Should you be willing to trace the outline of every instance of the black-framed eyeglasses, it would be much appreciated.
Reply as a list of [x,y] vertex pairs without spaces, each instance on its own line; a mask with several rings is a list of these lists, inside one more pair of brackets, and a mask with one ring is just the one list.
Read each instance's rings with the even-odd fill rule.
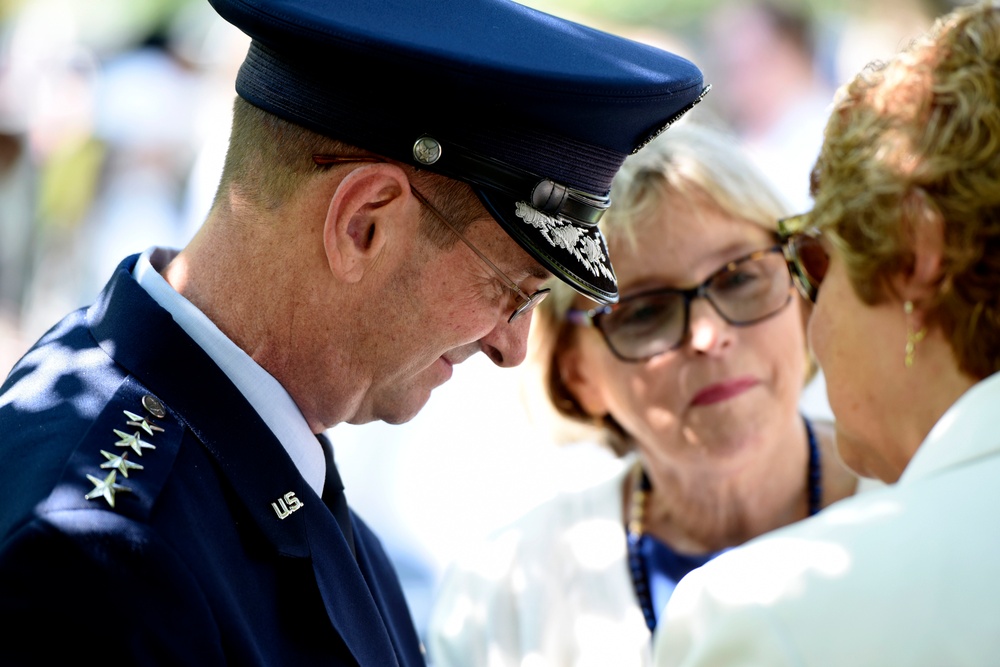
[[[529,295],[501,270],[461,233],[458,228],[430,203],[427,198],[414,187],[411,182],[410,188],[416,199],[424,206],[441,222],[448,228],[494,272],[504,285],[514,293],[517,302],[507,322],[512,323],[523,315],[529,312],[549,294],[550,288],[540,289]],[[317,165],[324,166],[354,162],[385,162],[385,160],[372,156],[340,156],[316,154],[311,157]]]
[[728,324],[736,326],[752,325],[775,315],[791,302],[794,291],[790,274],[780,245],[756,251],[727,263],[698,285],[689,289],[663,288],[624,297],[616,304],[598,307],[591,310],[569,309],[566,319],[576,325],[597,327],[612,352],[620,359],[631,362],[644,361],[680,347],[688,336],[691,301],[703,297]]
[[821,241],[821,233],[815,227],[806,227],[807,213],[778,220],[778,226],[784,255],[796,286],[804,298],[814,303],[820,286],[829,267],[829,256]]

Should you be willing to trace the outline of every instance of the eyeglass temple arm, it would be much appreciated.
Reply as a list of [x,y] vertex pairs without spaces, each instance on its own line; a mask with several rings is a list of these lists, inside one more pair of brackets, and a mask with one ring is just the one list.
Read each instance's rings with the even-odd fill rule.
[[465,239],[464,235],[420,193],[411,185],[411,191],[416,198],[427,208],[444,224],[456,234],[461,241],[470,249],[501,278],[510,289],[527,301],[530,301],[531,297],[527,294],[477,248]]
[[[532,297],[526,293],[477,248],[465,239],[464,235],[419,192],[411,184],[410,189],[414,196],[435,215],[435,217],[453,231],[464,244],[471,250],[504,281],[506,285],[527,302],[531,301]],[[326,166],[354,162],[385,162],[385,160],[376,157],[366,156],[342,156],[315,154],[311,157],[317,166]]]

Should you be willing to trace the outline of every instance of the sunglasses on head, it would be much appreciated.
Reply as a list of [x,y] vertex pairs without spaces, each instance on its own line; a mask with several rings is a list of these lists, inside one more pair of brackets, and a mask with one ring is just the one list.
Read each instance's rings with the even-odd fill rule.
[[807,213],[778,220],[778,225],[783,253],[796,286],[804,298],[815,303],[819,288],[829,267],[829,256],[821,241],[821,232],[813,227],[807,227]]

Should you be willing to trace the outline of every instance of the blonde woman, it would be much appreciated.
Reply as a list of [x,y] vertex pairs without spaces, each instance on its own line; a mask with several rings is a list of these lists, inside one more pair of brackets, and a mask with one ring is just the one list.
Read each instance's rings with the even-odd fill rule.
[[996,664],[1000,650],[1000,527],[995,514],[1000,502],[1000,436],[995,421],[1000,399],[1000,120],[1000,4],[990,3],[958,8],[886,66],[866,69],[841,91],[826,130],[824,145],[813,173],[815,208],[788,222],[788,252],[805,293],[816,301],[808,331],[812,346],[825,373],[841,456],[856,472],[888,482],[887,487],[841,502],[818,516],[727,553],[681,583],[667,608],[666,623],[657,636],[657,664],[686,666],[730,664],[780,665],[842,665],[973,666]]
[[810,368],[805,342],[803,301],[796,292],[778,240],[776,221],[786,211],[768,184],[724,134],[695,124],[670,129],[626,162],[612,189],[615,206],[602,223],[619,280],[622,299],[606,309],[555,284],[533,325],[550,402],[565,418],[595,427],[600,438],[623,458],[619,473],[584,491],[560,494],[510,527],[449,573],[432,617],[428,649],[434,667],[489,665],[645,665],[651,662],[651,633],[676,581],[690,570],[757,535],[804,518],[855,491],[857,479],[833,456],[832,425],[803,417],[798,405]]

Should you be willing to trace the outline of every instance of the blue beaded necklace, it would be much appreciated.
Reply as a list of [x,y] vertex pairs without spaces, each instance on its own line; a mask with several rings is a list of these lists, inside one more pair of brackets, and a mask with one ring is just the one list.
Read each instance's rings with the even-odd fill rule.
[[[647,566],[643,554],[645,540],[650,539],[644,532],[643,522],[646,500],[651,489],[651,485],[645,470],[640,467],[634,485],[627,529],[627,540],[628,562],[633,586],[647,625],[651,633],[655,630],[657,622],[656,614],[653,606]],[[809,451],[809,458],[807,474],[807,483],[809,510],[809,516],[813,516],[820,510],[822,495],[821,472],[821,459],[817,441],[810,421],[803,416],[803,420],[806,428]]]

